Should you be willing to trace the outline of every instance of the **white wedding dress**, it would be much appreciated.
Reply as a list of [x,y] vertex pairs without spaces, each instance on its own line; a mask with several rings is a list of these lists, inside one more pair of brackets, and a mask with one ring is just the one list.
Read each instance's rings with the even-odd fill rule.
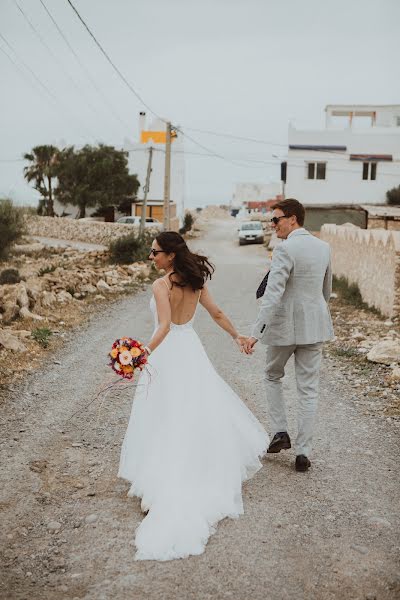
[[[138,382],[129,423],[122,447],[118,476],[129,481],[131,485],[128,495],[142,497],[142,511],[150,510],[136,530],[136,560],[170,560],[203,553],[209,536],[214,532],[216,523],[226,517],[236,518],[244,512],[241,492],[242,482],[254,475],[262,467],[259,457],[264,454],[269,442],[267,433],[256,418],[215,370],[193,328],[194,314],[190,321],[182,325],[171,324],[170,332],[149,358],[147,372],[143,371]],[[158,327],[156,304],[153,296],[150,305]]]

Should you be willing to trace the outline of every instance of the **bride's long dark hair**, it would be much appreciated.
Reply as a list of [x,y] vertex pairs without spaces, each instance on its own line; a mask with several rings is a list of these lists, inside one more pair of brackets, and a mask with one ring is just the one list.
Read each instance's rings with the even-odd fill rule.
[[[169,277],[172,285],[176,285],[180,287],[190,286],[194,291],[202,289],[207,279],[211,279],[215,269],[206,257],[195,253],[191,252],[182,236],[176,232],[170,231],[159,233],[155,239],[162,250],[167,253],[175,253],[175,257],[173,260],[173,271]],[[178,280],[171,278],[174,274],[178,276]]]

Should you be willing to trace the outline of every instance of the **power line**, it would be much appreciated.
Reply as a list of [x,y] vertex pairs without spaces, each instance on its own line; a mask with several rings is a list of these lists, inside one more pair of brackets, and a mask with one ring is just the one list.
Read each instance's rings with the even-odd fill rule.
[[[135,96],[150,112],[152,114],[158,118],[166,124],[166,120],[161,117],[147,104],[139,93],[134,89],[108,55],[100,43],[90,29],[78,11],[73,4],[71,0],[67,0],[68,3],[74,11],[81,22],[100,50],[114,70],[129,89]],[[197,141],[179,127],[174,127],[174,129],[178,130],[193,143],[207,152],[222,160],[229,162],[235,166],[238,166],[238,164],[222,155],[215,152]]]
[[81,60],[79,56],[73,47],[49,10],[43,0],[39,0],[47,14],[53,23],[60,35],[71,52],[93,86],[97,92],[101,97],[108,108],[112,114],[124,128],[127,128],[127,124],[122,121],[122,120],[111,104],[103,93],[101,89],[97,84],[90,72],[90,71]]
[[208,130],[199,129],[197,128],[185,127],[185,130],[193,131],[206,134],[227,138],[259,144],[263,145],[283,147],[287,148],[287,144],[283,144],[252,138],[225,133]]
[[[260,160],[243,157],[231,157],[231,161],[239,161],[259,164],[260,166],[256,167],[250,164],[246,165],[235,163],[236,166],[247,168],[263,168],[267,165],[272,165],[278,167],[280,163],[276,161],[268,160]],[[210,157],[215,158],[215,153],[197,152],[192,152],[184,150],[172,150],[172,154],[180,154],[197,156],[209,158]],[[334,167],[328,166],[327,171],[331,172],[352,173],[359,174],[360,170],[348,169],[335,169]],[[149,148],[145,146],[142,148],[135,148],[125,152],[131,153],[136,152],[145,151]],[[395,176],[400,178],[400,171],[397,173],[385,171],[383,175]],[[289,163],[288,168],[299,168],[304,169],[304,164],[298,165]],[[165,149],[153,147],[153,150],[157,152],[165,153]],[[300,160],[299,158],[294,160]]]
[[[152,114],[158,118],[166,124],[166,120],[161,117],[148,105],[137,91],[133,87],[114,63],[90,29],[78,11],[73,4],[71,0],[67,0],[68,3],[74,11],[81,22],[111,66],[128,88],[135,96],[150,112]],[[207,152],[222,160],[229,162],[235,166],[238,166],[238,164],[222,155],[215,152],[197,141],[179,127],[174,127],[174,129],[178,130],[193,143]]]
[[[67,1],[93,40],[113,69],[128,88],[141,103],[154,115],[166,124],[166,120],[159,116],[144,100],[128,81],[109,56],[95,36],[74,5],[71,0]],[[287,144],[278,144],[252,138],[246,138],[243,136],[236,136],[232,134],[225,134],[209,130],[204,130],[192,128],[184,128],[186,129],[223,137],[256,143],[272,145],[283,147],[287,147]],[[177,130],[189,140],[207,153],[215,157],[228,162],[236,166],[242,166],[223,155],[216,152],[197,141],[183,130],[182,127],[173,127]],[[329,153],[336,153],[336,151],[328,150]],[[337,154],[342,154],[338,150]]]
[[[166,124],[166,120],[161,117],[147,104],[141,96],[131,85],[109,56],[95,36],[74,5],[71,0],[67,0],[67,1],[91,37],[106,59],[120,78],[134,95],[150,112],[152,114],[158,118]],[[175,127],[173,128],[182,133],[186,138],[199,147],[215,157],[230,163],[236,166],[244,166],[214,151],[196,140],[188,134],[180,127]]]
[[[0,37],[11,51],[12,51],[21,63],[30,73],[35,80],[40,86],[53,100],[53,101],[57,102],[57,98],[55,96],[47,87],[37,76],[31,68],[27,64],[18,54],[3,35],[0,31]],[[13,60],[12,63],[16,64]]]
[[[64,73],[70,82],[80,95],[83,95],[81,89],[75,81],[67,71],[62,63],[55,55],[50,47],[43,38],[32,22],[27,15],[23,10],[16,0],[13,1],[33,32],[38,39],[58,66]],[[88,106],[91,112],[97,109],[88,101]],[[96,138],[96,135],[88,129],[88,131],[93,138]],[[83,99],[87,102],[86,98]]]
[[[67,1],[91,37],[114,70],[129,89],[142,104],[154,115],[164,122],[167,122],[151,109],[151,108],[143,99],[138,92],[134,89],[108,55],[77,10],[71,0]],[[244,158],[232,159],[214,151],[196,140],[188,134],[180,127],[175,127],[181,134],[205,152],[196,154],[202,156],[209,156],[221,159],[234,165],[247,168],[251,165],[244,165],[237,162],[241,160],[249,163],[265,165],[269,164],[276,165],[274,161],[265,161]],[[212,135],[267,145],[273,145],[287,148],[287,144],[277,144],[263,140],[259,140],[242,136],[236,136],[232,134],[226,134],[209,130],[203,130],[192,128],[188,129]],[[76,58],[79,60],[75,52],[70,45],[53,18],[42,0],[40,0],[43,6],[56,26],[60,34],[66,42]],[[348,172],[352,171],[343,168],[341,171]],[[331,153],[335,153],[335,151],[327,150]],[[290,165],[296,167],[298,165]]]
[[72,0],[67,0],[68,3],[74,11],[77,16],[100,50],[119,77],[125,84],[128,88],[135,96],[152,114],[160,119],[165,122],[160,116],[151,109],[149,105],[145,102],[141,96],[133,87],[114,63],[103,48],[82,17],[71,1]]
[[231,159],[216,152],[204,145],[199,142],[193,138],[179,127],[174,128],[178,131],[185,137],[193,143],[205,151],[210,155],[230,163],[234,165],[235,166],[243,166]]
[[[21,57],[17,52],[11,45],[0,31],[0,37],[7,46],[13,53],[25,68],[39,85],[46,93],[51,99],[58,109],[60,105],[65,111],[65,107],[61,104],[57,98],[53,93],[40,79],[31,68]],[[19,68],[15,61],[11,59],[6,52],[2,49],[3,51],[17,68],[19,71]],[[94,137],[91,132],[87,131],[89,133],[90,137]],[[71,115],[68,116],[71,118]]]

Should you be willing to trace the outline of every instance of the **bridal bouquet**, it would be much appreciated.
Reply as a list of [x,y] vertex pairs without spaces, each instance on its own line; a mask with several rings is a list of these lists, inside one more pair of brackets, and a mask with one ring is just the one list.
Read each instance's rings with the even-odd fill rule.
[[128,337],[123,337],[114,341],[111,351],[108,353],[111,359],[109,364],[116,373],[125,379],[133,380],[135,370],[142,370],[147,362],[147,356],[146,351],[141,342]]
[[[128,337],[123,337],[118,339],[112,344],[112,348],[108,355],[110,359],[109,366],[123,379],[118,379],[103,386],[93,399],[92,398],[84,408],[87,409],[100,398],[102,399],[101,406],[109,392],[124,384],[124,380],[134,381],[134,374],[136,370],[142,371],[147,363],[147,355],[145,347],[138,341]],[[68,423],[72,418],[81,413],[81,407],[66,420]]]

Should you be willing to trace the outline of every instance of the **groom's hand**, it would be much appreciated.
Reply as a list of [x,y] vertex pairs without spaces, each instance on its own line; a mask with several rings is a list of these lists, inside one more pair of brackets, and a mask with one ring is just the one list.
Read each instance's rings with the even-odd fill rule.
[[254,351],[254,346],[257,342],[258,341],[257,338],[252,337],[248,337],[244,345],[244,349],[243,351],[247,354],[252,354]]
[[248,340],[247,336],[241,335],[239,334],[234,340],[237,345],[242,353],[245,353],[245,345],[246,345]]

